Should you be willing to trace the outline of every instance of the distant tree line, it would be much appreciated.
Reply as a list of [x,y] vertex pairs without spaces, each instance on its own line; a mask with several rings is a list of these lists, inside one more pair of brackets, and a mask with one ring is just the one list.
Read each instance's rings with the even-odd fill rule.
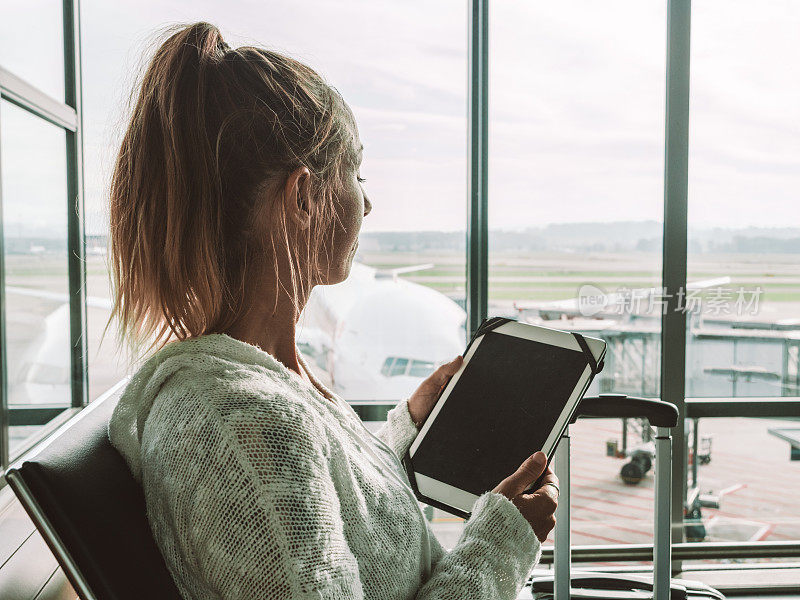
[[[538,252],[557,251],[580,252],[629,252],[661,253],[662,247],[662,225],[656,221],[635,222],[579,223],[552,224],[544,227],[519,230],[490,230],[489,235],[489,250],[497,252]],[[689,233],[688,249],[690,253],[800,253],[800,229],[784,228],[770,230],[762,228],[737,229],[692,229]],[[465,231],[417,231],[413,232],[366,232],[361,235],[362,249],[385,252],[465,251]]]
[[[660,253],[662,249],[661,223],[655,221],[579,223],[551,224],[546,226],[519,230],[490,230],[489,235],[489,250],[495,252],[627,252]],[[689,231],[688,251],[693,254],[708,253],[733,253],[752,254],[785,253],[789,254],[800,253],[800,229],[788,228],[767,229],[763,228],[718,229],[693,229]],[[466,244],[465,231],[389,231],[385,232],[362,232],[361,237],[361,249],[368,251],[391,252],[465,252]],[[5,251],[9,254],[49,253],[66,251],[66,238],[5,235]],[[88,248],[106,248],[107,235],[86,235]]]

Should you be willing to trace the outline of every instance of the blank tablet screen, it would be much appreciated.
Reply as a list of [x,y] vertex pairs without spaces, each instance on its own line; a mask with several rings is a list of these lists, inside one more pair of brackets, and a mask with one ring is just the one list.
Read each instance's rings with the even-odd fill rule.
[[564,408],[587,364],[583,352],[489,331],[484,336],[413,456],[414,471],[477,495],[492,489],[503,479],[515,471],[526,457],[541,449]]

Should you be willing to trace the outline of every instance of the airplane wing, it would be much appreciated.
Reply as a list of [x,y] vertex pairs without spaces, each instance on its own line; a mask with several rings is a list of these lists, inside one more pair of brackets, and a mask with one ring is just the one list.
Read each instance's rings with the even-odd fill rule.
[[412,265],[390,269],[380,269],[376,270],[375,275],[376,278],[389,278],[397,280],[398,275],[431,269],[435,266],[433,263],[426,263],[422,264]]
[[[544,302],[514,302],[515,309],[521,313],[529,311],[543,313],[559,313],[568,317],[598,316],[604,313],[622,314],[618,308],[626,303],[630,304],[636,300],[643,301],[653,296],[663,294],[663,289],[658,287],[640,288],[634,288],[619,292],[607,293],[596,285],[586,284],[579,289],[579,296],[568,299]],[[720,277],[687,283],[686,289],[692,291],[727,285],[732,281],[729,276]],[[591,298],[591,305],[587,307],[586,301]]]
[[[68,294],[53,292],[42,290],[12,286],[6,286],[6,293],[38,298],[42,299],[51,300],[55,302],[66,303],[70,302]],[[113,302],[107,298],[95,296],[86,296],[86,303],[88,307],[105,309],[110,311],[113,307]]]

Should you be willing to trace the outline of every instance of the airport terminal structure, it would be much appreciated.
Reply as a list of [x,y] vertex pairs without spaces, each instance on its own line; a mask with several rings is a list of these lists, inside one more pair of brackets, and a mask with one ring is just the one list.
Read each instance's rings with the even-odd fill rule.
[[[605,365],[587,392],[663,400],[678,407],[679,425],[672,431],[669,499],[671,576],[704,582],[731,598],[800,598],[800,131],[799,11],[790,1],[770,5],[670,0],[664,5],[617,0],[604,9],[584,0],[571,7],[511,7],[487,0],[448,1],[439,6],[378,6],[355,0],[339,14],[327,7],[308,17],[309,38],[291,24],[297,9],[282,1],[264,9],[284,11],[278,26],[260,25],[246,2],[217,3],[208,19],[226,20],[241,39],[262,37],[317,64],[351,102],[368,156],[362,169],[376,209],[366,217],[348,280],[314,288],[297,325],[297,348],[324,384],[350,403],[371,432],[379,431],[390,409],[411,395],[434,370],[460,353],[485,318],[502,317],[602,339],[607,343]],[[119,142],[116,129],[145,34],[169,22],[195,20],[197,10],[186,1],[139,16],[132,3],[100,8],[78,0],[65,0],[0,10],[0,470],[12,472],[34,458],[124,387],[139,359],[118,343],[108,265],[107,175]],[[658,429],[640,417],[580,419],[570,427],[571,567],[586,572],[653,576]],[[50,526],[30,510],[27,499],[4,481],[0,482],[0,599],[95,598]],[[464,530],[465,519],[420,502],[431,529],[445,548],[453,548]],[[359,15],[386,40],[364,31],[327,53],[327,26]],[[538,570],[553,575],[558,529],[548,537]],[[19,50],[35,29],[37,42],[28,54]],[[353,59],[348,44],[375,49]]]

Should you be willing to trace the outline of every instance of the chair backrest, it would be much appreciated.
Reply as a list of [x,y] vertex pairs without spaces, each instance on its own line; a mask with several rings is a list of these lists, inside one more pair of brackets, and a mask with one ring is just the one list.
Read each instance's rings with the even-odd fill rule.
[[78,594],[85,600],[139,600],[152,598],[180,600],[180,596],[151,533],[146,516],[143,492],[121,457],[107,439],[107,424],[121,392],[121,384],[114,391],[95,401],[68,421],[34,454],[6,471],[6,478],[57,559]]

